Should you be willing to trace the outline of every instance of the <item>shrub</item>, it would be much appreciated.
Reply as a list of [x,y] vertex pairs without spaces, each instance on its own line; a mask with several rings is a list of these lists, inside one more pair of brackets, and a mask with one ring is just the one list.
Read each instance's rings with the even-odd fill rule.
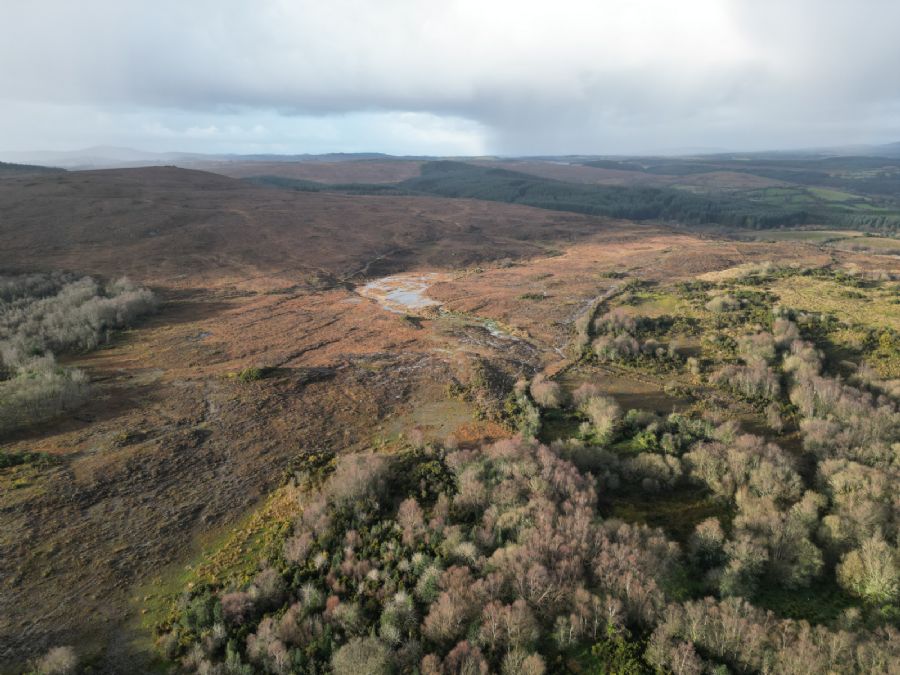
[[124,278],[103,286],[89,277],[77,280],[71,279],[59,285],[55,295],[43,296],[20,296],[9,302],[0,304],[0,355],[6,367],[18,367],[32,354],[92,349],[108,338],[111,331],[130,324],[139,317],[155,310],[156,302],[152,293],[146,289],[136,287]]
[[728,294],[718,295],[709,300],[705,306],[707,310],[716,313],[722,313],[732,311],[740,307],[740,301]]
[[541,427],[541,416],[540,411],[526,394],[527,385],[523,382],[521,387],[517,386],[513,392],[507,397],[504,408],[505,415],[513,428],[522,436],[528,438],[537,436]]
[[796,324],[784,318],[777,318],[773,323],[772,333],[777,346],[781,349],[786,349],[795,341],[800,339],[800,333]]
[[750,335],[746,335],[738,340],[738,354],[748,363],[753,361],[760,360],[770,363],[774,361],[776,354],[776,343],[771,333],[765,332],[761,332]]
[[8,452],[0,449],[0,469],[23,465],[24,464],[41,464],[52,463],[55,459],[54,455],[42,452]]
[[724,366],[710,375],[710,382],[715,386],[728,389],[748,399],[753,400],[771,401],[779,396],[781,390],[778,375],[761,359],[751,361],[747,366],[733,365]]
[[562,392],[559,384],[545,378],[544,374],[538,374],[533,380],[530,386],[531,394],[536,403],[542,407],[547,408],[555,408],[560,406],[563,402]]
[[155,299],[149,290],[136,287],[124,278],[104,286],[89,277],[78,279],[67,275],[53,274],[18,277],[0,277],[0,434],[44,422],[82,403],[87,395],[87,377],[78,369],[63,369],[56,364],[53,352],[89,350],[108,339],[112,330],[128,325],[136,318],[155,309]]
[[636,319],[621,308],[615,308],[595,320],[594,325],[594,329],[597,334],[633,334],[637,328],[637,324]]
[[254,366],[252,367],[248,367],[238,372],[236,376],[239,381],[246,382],[257,381],[263,379],[271,372],[271,368]]
[[331,662],[334,675],[390,675],[393,671],[393,664],[390,649],[375,637],[355,637],[335,652]]
[[572,395],[574,404],[581,407],[590,398],[601,395],[603,390],[597,385],[586,381],[573,391]]
[[595,433],[603,439],[610,440],[615,433],[621,420],[622,412],[615,400],[609,397],[593,396],[583,404],[582,410],[594,426]]
[[38,675],[72,675],[77,671],[78,665],[78,660],[75,652],[70,646],[58,646],[51,649],[34,663],[34,672]]
[[769,428],[776,432],[781,432],[784,428],[784,422],[781,413],[781,408],[776,402],[772,402],[766,407],[765,411],[766,423]]
[[88,394],[87,376],[80,370],[72,368],[66,369],[59,367],[51,354],[31,360],[21,366],[16,376],[6,381],[0,381],[0,435],[50,420],[64,412],[75,408],[84,402]]
[[869,602],[880,603],[896,602],[900,596],[900,573],[897,553],[881,537],[873,537],[864,541],[860,547],[849,552],[842,559],[837,571],[838,580],[845,589]]
[[719,565],[724,561],[724,553],[723,548],[725,540],[725,536],[718,518],[708,518],[697,525],[693,534],[690,539],[688,547],[690,553],[698,565],[705,569]]
[[689,372],[696,376],[701,374],[702,370],[701,362],[698,358],[694,357],[688,357],[686,360],[686,366]]
[[677,457],[644,452],[632,457],[624,459],[622,463],[622,471],[626,478],[633,482],[641,481],[645,490],[652,491],[658,490],[662,487],[673,488],[682,476],[681,463]]
[[605,335],[600,337],[595,340],[592,346],[595,355],[602,361],[611,361],[631,358],[640,354],[640,346],[636,339],[628,334],[621,334],[619,335]]

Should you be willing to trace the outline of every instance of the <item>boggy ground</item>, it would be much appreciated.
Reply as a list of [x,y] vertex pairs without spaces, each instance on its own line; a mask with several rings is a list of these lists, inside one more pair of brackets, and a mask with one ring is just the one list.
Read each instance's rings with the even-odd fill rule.
[[[57,245],[52,227],[29,242],[35,255],[27,261],[7,247],[0,263],[12,269],[62,267],[102,274],[131,273],[135,280],[153,285],[165,303],[158,315],[97,352],[69,359],[90,374],[97,391],[91,402],[61,421],[7,440],[4,451],[44,451],[56,460],[0,472],[0,661],[4,671],[15,672],[22,660],[56,644],[74,644],[103,671],[141,672],[149,661],[135,649],[136,590],[150,587],[163,571],[192,562],[203,545],[235,526],[285,480],[295,459],[315,451],[335,453],[386,443],[413,424],[434,435],[452,430],[469,439],[500,433],[499,427],[476,423],[473,405],[453,399],[449,391],[476,358],[489,359],[512,378],[561,361],[573,320],[588,303],[615,282],[609,271],[652,279],[687,276],[763,259],[819,264],[836,255],[802,243],[732,243],[674,233],[665,229],[496,205],[442,200],[382,200],[369,222],[414,209],[431,221],[452,223],[464,236],[411,238],[385,271],[441,270],[452,275],[427,291],[445,310],[407,318],[355,293],[352,285],[379,271],[366,265],[375,257],[364,242],[379,240],[376,229],[329,259],[315,257],[336,240],[335,225],[365,211],[350,197],[314,196],[316,243],[310,248],[291,227],[257,221],[260,232],[280,232],[272,257],[254,255],[259,248],[245,232],[243,246],[220,233],[234,234],[211,199],[214,238],[204,240],[187,216],[169,244],[190,242],[167,257],[155,238],[117,234],[110,244],[102,230],[85,226]],[[53,211],[52,203],[16,206],[25,228]],[[480,247],[505,263],[478,263],[466,253]],[[113,219],[100,207],[95,215],[75,214],[112,227]],[[528,241],[503,237],[528,221]],[[321,270],[315,278],[284,267],[297,261],[303,270]],[[9,219],[1,236],[16,240]],[[261,372],[234,376],[254,366]]]

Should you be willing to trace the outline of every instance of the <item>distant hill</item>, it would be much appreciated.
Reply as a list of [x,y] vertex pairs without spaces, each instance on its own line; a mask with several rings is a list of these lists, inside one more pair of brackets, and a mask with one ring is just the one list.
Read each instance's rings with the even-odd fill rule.
[[285,155],[273,154],[211,154],[180,152],[150,152],[115,146],[96,146],[80,150],[70,151],[20,151],[0,152],[0,160],[46,166],[54,166],[72,169],[136,168],[155,166],[177,165],[183,168],[193,168],[206,169],[206,165],[213,164],[219,166],[262,163],[272,164],[325,163],[335,164],[374,160],[383,162],[436,159],[432,157],[395,157],[379,153],[356,153],[296,154]]
[[[133,168],[170,165],[207,170],[237,177],[256,175],[274,175],[311,180],[321,180],[312,176],[313,170],[291,170],[282,167],[324,164],[332,166],[372,162],[385,166],[393,163],[414,164],[445,159],[472,161],[528,162],[532,164],[591,165],[599,168],[604,164],[619,165],[624,161],[648,162],[655,165],[663,164],[671,166],[686,161],[773,161],[808,160],[838,157],[900,158],[900,141],[882,145],[853,145],[806,149],[753,152],[728,152],[710,148],[687,148],[654,156],[555,155],[538,156],[472,157],[398,156],[376,152],[275,154],[197,153],[177,151],[151,152],[116,146],[98,146],[72,151],[0,151],[0,161],[31,165],[51,166],[73,169]],[[346,170],[328,169],[323,174],[325,182],[340,182]]]
[[235,178],[279,177],[296,181],[310,181],[318,183],[395,183],[418,176],[423,162],[414,160],[403,160],[395,158],[379,159],[324,161],[265,161],[261,160],[207,161],[191,162],[187,167],[221,174]]
[[875,153],[879,156],[883,156],[900,158],[900,141],[888,144],[882,145],[875,147]]
[[713,223],[741,227],[764,228],[805,223],[809,216],[804,209],[751,203],[733,196],[722,198],[663,187],[590,185],[566,182],[508,170],[463,163],[444,161],[422,165],[421,176],[403,181],[399,186],[405,190],[451,197],[465,197],[521,204],[542,208],[637,220],[668,220],[691,224]]
[[[834,227],[895,231],[900,227],[900,204],[896,198],[900,181],[900,160],[870,157],[851,157],[784,161],[636,159],[591,161],[579,166],[537,162],[517,163],[438,161],[418,164],[416,174],[400,182],[318,184],[311,175],[266,174],[246,178],[256,184],[303,192],[339,192],[350,195],[429,196],[494,201],[560,211],[633,220],[659,220],[691,225],[763,229],[822,224]],[[600,183],[613,175],[616,183]],[[527,171],[511,170],[521,166]]]
[[7,174],[40,173],[56,173],[64,171],[63,169],[52,167],[24,164],[0,162],[0,175]]
[[134,168],[138,167],[171,165],[179,161],[187,161],[194,158],[205,158],[206,155],[172,152],[148,152],[113,146],[96,146],[89,148],[72,151],[46,151],[0,152],[0,159],[46,166],[55,166],[70,169]]

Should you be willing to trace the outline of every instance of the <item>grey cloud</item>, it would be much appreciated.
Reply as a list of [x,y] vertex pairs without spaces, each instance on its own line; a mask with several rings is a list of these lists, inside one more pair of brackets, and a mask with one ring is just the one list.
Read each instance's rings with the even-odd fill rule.
[[[419,113],[426,147],[428,129],[440,130],[432,116],[478,136],[487,151],[510,153],[561,152],[647,152],[691,145],[760,148],[891,140],[900,133],[900,42],[895,37],[900,5],[886,0],[695,0],[677,3],[666,0],[455,1],[440,3],[400,0],[257,1],[213,0],[141,2],[41,0],[6,4],[0,14],[0,98],[15,110],[50,106],[90,110],[124,120],[150,118],[174,128],[178,119],[190,116],[193,127],[258,126],[267,118],[273,144],[286,126],[270,122],[273,112],[313,129],[312,116],[334,121],[337,136],[353,134],[353,144],[366,137],[359,115]],[[41,133],[25,111],[18,118],[10,111],[0,118],[27,136]],[[137,128],[120,132],[139,143],[159,141]],[[376,134],[374,124],[370,149],[390,150]]]

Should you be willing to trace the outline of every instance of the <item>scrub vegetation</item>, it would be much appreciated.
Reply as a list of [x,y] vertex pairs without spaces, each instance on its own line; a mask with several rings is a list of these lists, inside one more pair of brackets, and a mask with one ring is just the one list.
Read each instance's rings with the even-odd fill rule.
[[[571,377],[537,375],[510,388],[504,416],[517,435],[491,444],[419,443],[388,453],[350,454],[296,475],[301,511],[277,551],[260,560],[251,576],[208,578],[183,592],[157,627],[159,649],[189,672],[489,673],[603,672],[720,673],[892,672],[900,655],[900,561],[896,499],[900,421],[897,381],[887,377],[900,357],[897,332],[842,321],[830,311],[797,310],[782,301],[778,290],[786,279],[813,279],[857,289],[859,301],[898,289],[891,275],[754,265],[714,280],[662,286],[632,282],[591,305],[572,330],[578,360],[570,365]],[[696,402],[679,412],[623,407],[602,374],[610,369],[637,377],[666,377],[666,391]],[[846,331],[876,331],[858,345],[854,361],[836,360],[834,339]],[[680,313],[643,315],[646,306],[680,308]],[[565,432],[548,439],[547,429]]]
[[131,324],[137,319],[155,309],[156,301],[149,290],[134,285],[125,278],[103,284],[90,277],[78,277],[66,274],[35,274],[0,277],[0,434],[4,434],[48,420],[81,404],[88,394],[88,379],[83,370],[61,366],[56,355],[89,351],[110,340],[113,331]]

